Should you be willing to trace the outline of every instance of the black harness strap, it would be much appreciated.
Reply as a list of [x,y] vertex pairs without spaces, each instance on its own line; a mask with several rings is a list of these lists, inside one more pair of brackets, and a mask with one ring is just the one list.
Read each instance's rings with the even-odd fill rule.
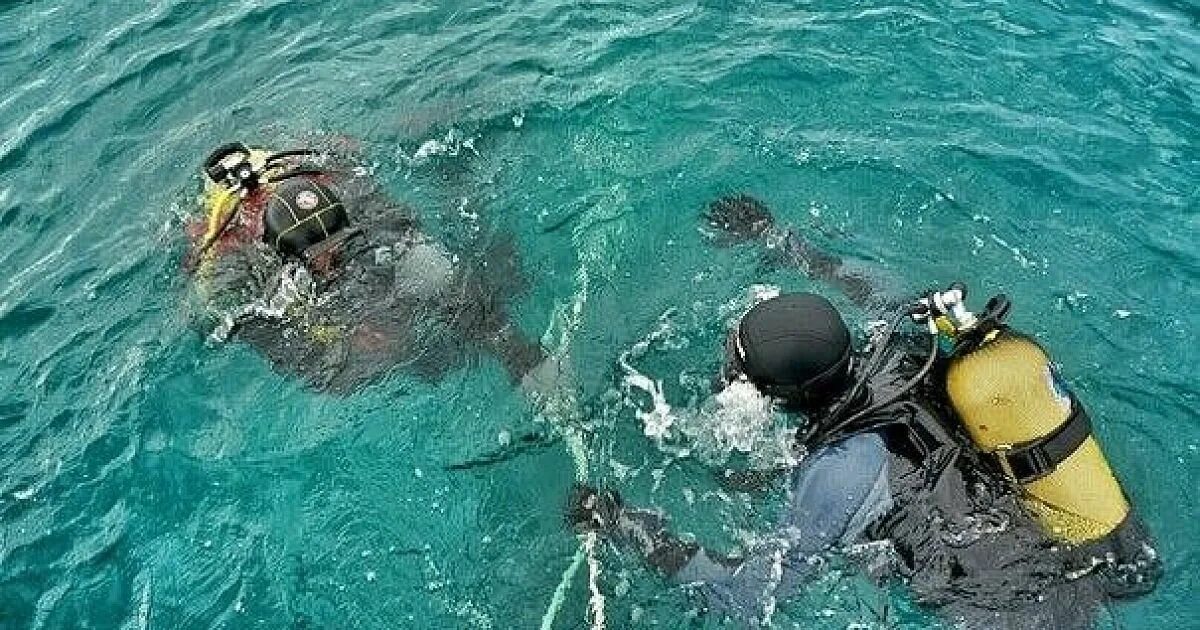
[[1074,453],[1092,433],[1090,417],[1074,396],[1071,396],[1072,413],[1065,422],[1052,433],[1042,438],[1004,448],[1000,448],[992,452],[1000,468],[1017,482],[1022,484],[1029,483],[1050,474],[1064,461]]
[[353,238],[363,234],[362,228],[350,228],[341,230],[332,236],[310,246],[304,249],[301,254],[301,258],[307,263],[311,263],[318,257],[344,244]]

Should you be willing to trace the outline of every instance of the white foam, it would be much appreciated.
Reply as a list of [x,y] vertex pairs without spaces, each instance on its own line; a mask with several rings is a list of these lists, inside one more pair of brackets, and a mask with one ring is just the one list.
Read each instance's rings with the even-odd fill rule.
[[772,421],[773,413],[771,400],[763,395],[750,383],[738,380],[714,396],[715,406],[712,414],[703,414],[711,417],[711,434],[725,450],[749,453],[757,443],[760,435]]
[[674,423],[674,418],[670,407],[665,398],[661,381],[655,381],[635,371],[626,374],[624,383],[629,387],[641,390],[650,395],[652,403],[651,410],[636,410],[636,416],[643,424],[643,433],[649,438],[660,440],[670,437],[670,430]]
[[312,301],[315,297],[315,284],[309,272],[303,265],[291,264],[285,266],[279,277],[279,284],[274,293],[267,297],[258,299],[235,310],[220,314],[221,322],[209,336],[211,342],[222,343],[227,340],[240,321],[253,317],[268,319],[284,319],[289,306],[305,300]]
[[465,137],[456,128],[450,128],[441,139],[429,139],[423,142],[411,156],[405,156],[411,167],[423,164],[432,158],[442,156],[455,157],[466,151],[479,155],[474,146],[477,136]]
[[[633,362],[653,352],[669,352],[684,349],[690,345],[688,336],[682,333],[674,322],[674,309],[662,314],[655,329],[621,355],[618,362],[623,372],[622,389],[626,394],[626,403],[632,407],[645,435],[657,442],[660,451],[679,458],[695,456],[709,464],[720,464],[735,453],[746,455],[753,465],[793,465],[797,461],[792,448],[795,432],[788,420],[775,412],[772,401],[747,382],[736,382],[712,397],[696,396],[686,405],[677,408],[667,400],[662,380],[640,371]],[[771,285],[754,285],[744,294],[719,306],[718,316],[736,318],[754,304],[779,295],[779,288]],[[679,382],[694,393],[707,388],[708,379],[682,374]],[[642,395],[629,395],[638,391],[649,397],[649,406]]]

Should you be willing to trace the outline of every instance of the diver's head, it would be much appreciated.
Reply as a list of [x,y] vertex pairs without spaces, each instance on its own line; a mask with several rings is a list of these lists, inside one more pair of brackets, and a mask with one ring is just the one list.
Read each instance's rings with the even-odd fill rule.
[[306,177],[292,177],[277,184],[264,212],[264,241],[285,256],[302,257],[312,248],[349,226],[349,217],[343,204],[331,189],[317,181]]
[[810,293],[785,294],[762,302],[747,311],[729,337],[726,348],[726,379],[745,377],[766,395],[782,399],[787,406],[800,410],[811,410],[837,397],[850,385],[852,347],[850,334],[842,318],[834,306],[826,298]]

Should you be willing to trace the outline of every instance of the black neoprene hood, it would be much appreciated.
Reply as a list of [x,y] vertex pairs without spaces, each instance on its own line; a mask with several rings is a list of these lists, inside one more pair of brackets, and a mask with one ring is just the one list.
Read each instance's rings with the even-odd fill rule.
[[299,257],[310,247],[328,238],[348,225],[349,219],[343,204],[329,188],[317,182],[304,177],[295,177],[280,183],[273,192],[264,214],[264,241],[278,250],[281,254]]
[[783,295],[757,304],[742,318],[737,331],[737,348],[742,370],[753,383],[769,394],[810,401],[826,398],[840,392],[846,384],[851,351],[851,337],[842,317],[828,300],[816,294],[798,293]]

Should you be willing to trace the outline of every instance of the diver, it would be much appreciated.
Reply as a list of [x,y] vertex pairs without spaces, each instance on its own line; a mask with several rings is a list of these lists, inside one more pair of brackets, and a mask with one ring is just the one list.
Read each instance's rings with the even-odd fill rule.
[[203,217],[187,225],[191,245],[187,264],[210,338],[219,341],[234,337],[255,347],[281,372],[296,375],[316,390],[345,394],[398,366],[421,378],[435,380],[484,352],[497,356],[513,381],[535,390],[554,380],[558,368],[537,343],[524,337],[508,318],[508,301],[523,290],[521,270],[511,238],[495,238],[471,256],[458,255],[424,232],[413,210],[387,197],[352,150],[335,145],[329,150],[301,149],[271,152],[232,142],[217,148],[204,162]]
[[[819,571],[824,554],[860,542],[887,541],[892,565],[918,603],[963,628],[1089,628],[1107,601],[1151,592],[1163,570],[1155,548],[1100,452],[1086,411],[1058,378],[1040,345],[1003,323],[1010,304],[999,296],[979,316],[964,309],[965,287],[954,286],[902,305],[869,348],[857,349],[840,313],[826,298],[813,294],[787,294],[753,305],[729,334],[721,382],[748,384],[806,420],[797,434],[798,465],[792,470],[723,472],[717,474],[742,490],[786,475],[787,500],[774,535],[733,557],[709,550],[671,532],[662,513],[625,506],[616,490],[577,486],[568,501],[567,522],[578,531],[597,531],[620,548],[635,550],[652,567],[675,582],[695,586],[710,612],[746,625],[768,625],[775,603],[795,592]],[[763,204],[743,196],[714,202],[706,218],[732,242],[758,239],[776,228]],[[827,280],[842,273],[839,259],[815,249],[793,233],[781,232],[785,258]],[[912,335],[900,332],[911,320],[925,331]],[[867,287],[863,281],[842,281],[839,286]],[[951,340],[951,351],[940,350],[939,338]]]

